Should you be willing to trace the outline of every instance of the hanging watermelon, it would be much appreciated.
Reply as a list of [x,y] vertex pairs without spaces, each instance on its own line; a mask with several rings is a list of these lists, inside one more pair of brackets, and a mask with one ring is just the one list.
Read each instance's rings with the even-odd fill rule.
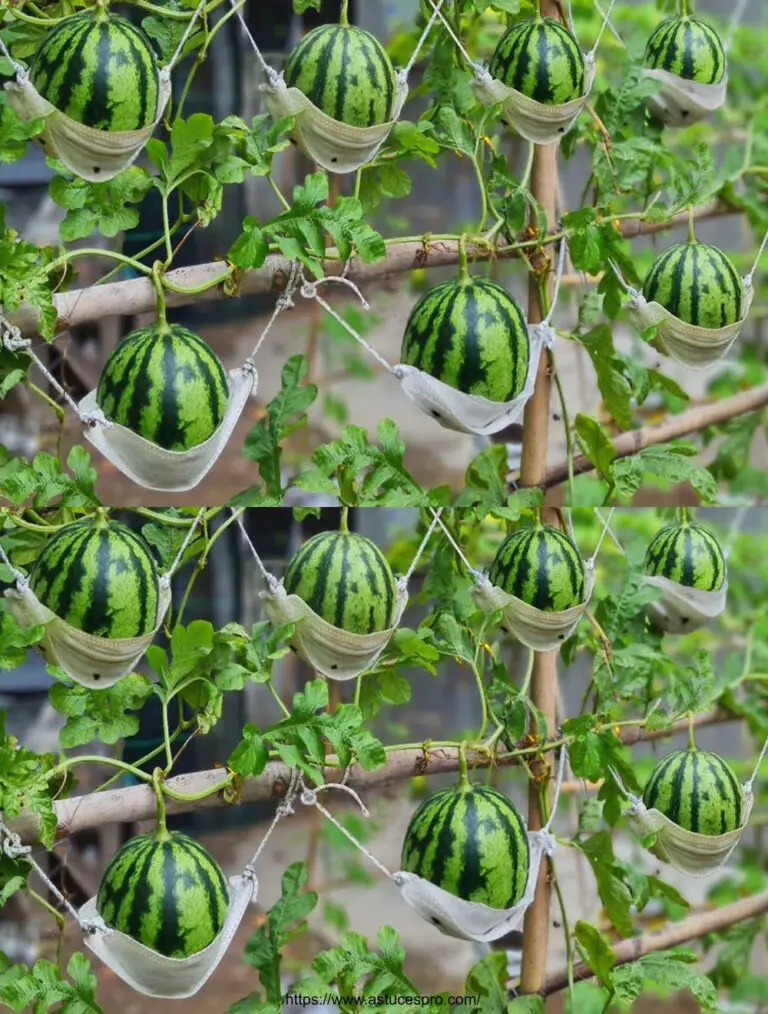
[[694,241],[673,246],[656,259],[644,283],[643,294],[647,302],[657,302],[674,316],[686,323],[704,328],[717,329],[736,323],[742,319],[743,299],[743,282],[730,259],[716,247]]
[[649,38],[645,52],[645,66],[650,69],[666,71],[679,77],[702,84],[719,84],[726,73],[726,57],[723,45],[717,33],[706,21],[694,16],[669,17],[660,23]]
[[220,932],[225,922],[229,903],[228,885],[220,867],[206,849],[185,834],[164,831],[145,834],[130,839],[112,858],[102,878],[96,901],[97,911],[108,926],[131,937],[151,949],[171,958],[187,958],[208,946]]
[[538,17],[519,21],[511,26],[498,43],[489,66],[489,75],[535,101],[549,105],[561,105],[584,96],[586,91],[584,57],[576,39],[564,25],[550,18]]
[[520,528],[510,534],[501,545],[489,570],[488,579],[491,584],[537,609],[545,611],[564,611],[585,601],[585,575],[584,564],[577,548],[565,533],[551,526],[536,525]]
[[729,764],[716,754],[691,748],[671,753],[658,764],[644,790],[643,801],[647,809],[656,809],[678,826],[692,832],[715,837],[742,827],[743,790]]
[[704,591],[717,591],[722,587],[726,576],[726,563],[719,543],[709,531],[701,526],[686,521],[681,524],[668,526],[659,531],[650,544],[645,557],[645,571],[649,576],[667,578],[682,585]]
[[201,338],[177,324],[167,325],[154,324],[131,332],[117,345],[105,364],[97,389],[96,400],[107,418],[167,450],[186,451],[206,441],[220,425],[226,412],[229,396],[227,375],[218,357]]

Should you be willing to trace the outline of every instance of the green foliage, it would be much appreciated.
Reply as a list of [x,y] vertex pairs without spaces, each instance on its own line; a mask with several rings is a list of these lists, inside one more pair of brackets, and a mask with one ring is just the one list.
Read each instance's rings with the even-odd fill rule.
[[33,1005],[35,1012],[49,1012],[53,1007],[62,1014],[103,1014],[95,999],[96,977],[91,973],[89,961],[80,953],[73,954],[68,963],[65,978],[56,964],[43,959],[37,960],[31,970],[20,964],[13,965],[5,955],[0,952],[0,998],[11,1011],[21,1012]]

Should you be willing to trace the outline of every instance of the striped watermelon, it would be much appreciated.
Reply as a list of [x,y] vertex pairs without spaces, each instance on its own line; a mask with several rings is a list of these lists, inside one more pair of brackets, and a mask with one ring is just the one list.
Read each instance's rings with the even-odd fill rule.
[[457,390],[501,403],[511,401],[524,390],[529,367],[530,341],[525,317],[517,301],[503,288],[488,279],[466,277],[441,283],[424,294],[414,307],[407,325],[402,345],[401,362],[419,369]]
[[415,874],[463,900],[481,903],[496,909],[506,909],[517,903],[526,891],[530,863],[529,844],[524,822],[512,802],[497,790],[465,781],[455,787],[442,790],[424,800],[413,815],[404,838],[401,863],[402,870]]
[[97,896],[97,910],[107,925],[167,957],[183,958],[193,955],[208,946],[220,932],[225,922],[229,903],[228,886],[220,867],[206,849],[183,833],[165,832],[142,834],[127,841],[111,860],[103,876]]
[[517,529],[508,536],[499,548],[488,574],[491,584],[543,611],[562,611],[582,603],[585,597],[585,574],[583,561],[575,545],[565,533],[551,526],[535,525]]
[[284,77],[287,86],[297,88],[319,109],[333,119],[355,127],[368,127],[388,122],[392,117],[396,86],[396,76],[391,60],[383,47],[373,35],[361,28],[345,25],[323,25],[308,33],[293,50],[285,66]]
[[650,544],[645,557],[645,571],[650,576],[667,578],[680,584],[705,591],[718,591],[722,586],[726,576],[726,565],[720,545],[714,536],[706,529],[698,525],[686,522],[682,524],[668,526],[659,531]]
[[219,359],[201,338],[177,324],[165,325],[154,324],[131,332],[116,347],[105,364],[97,389],[97,403],[108,418],[167,450],[185,451],[207,440],[221,424],[228,406],[229,390],[226,373]]
[[657,765],[644,791],[643,800],[647,808],[656,808],[677,825],[690,831],[712,836],[723,834],[742,826],[743,790],[733,771],[726,761],[716,754],[690,748],[673,752]]
[[585,92],[585,67],[583,55],[576,39],[564,25],[550,18],[534,18],[519,21],[511,26],[501,38],[492,57],[489,68],[490,77],[543,104],[560,105],[583,96]]
[[647,301],[656,301],[681,321],[705,328],[718,329],[739,321],[742,315],[743,295],[742,281],[730,259],[716,247],[696,242],[688,242],[671,247],[656,259],[644,283],[643,293]]
[[122,17],[107,12],[99,6],[91,10],[69,16],[49,31],[36,50],[30,69],[31,82],[39,93],[58,110],[78,122],[96,129],[113,132],[140,130],[154,124],[158,106],[159,76],[155,53],[150,40],[143,30]]
[[299,597],[318,615],[334,626],[352,633],[367,634],[388,629],[394,621],[396,594],[396,581],[387,560],[375,544],[363,536],[343,531],[320,533],[307,540],[294,556],[288,566],[283,581],[286,591]]
[[726,57],[722,43],[717,33],[706,21],[694,16],[668,18],[661,22],[649,38],[645,53],[645,65],[651,69],[667,71],[677,76],[703,84],[717,84],[722,80],[726,71]]
[[109,638],[129,638],[148,634],[156,627],[159,587],[158,576],[150,548],[143,538],[121,524],[98,517],[65,526],[48,539],[36,560],[30,575],[30,586],[36,597],[58,617],[86,633]]

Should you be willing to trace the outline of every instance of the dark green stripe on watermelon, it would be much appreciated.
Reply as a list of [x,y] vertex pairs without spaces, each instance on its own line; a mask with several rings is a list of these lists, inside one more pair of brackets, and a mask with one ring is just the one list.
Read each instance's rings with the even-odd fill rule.
[[70,16],[50,30],[38,47],[30,68],[31,81],[41,96],[72,119],[95,129],[114,132],[144,129],[154,123],[158,105],[159,75],[155,54],[149,39],[141,29],[120,16],[89,11]]
[[457,390],[501,403],[512,400],[524,390],[529,368],[530,342],[525,316],[514,298],[501,286],[482,278],[443,282],[423,295],[414,308],[407,324],[401,352],[401,362],[419,369]]
[[463,900],[481,903],[497,909],[506,909],[518,902],[525,892],[530,862],[528,838],[522,818],[510,800],[498,791],[485,786],[461,786],[443,790],[424,800],[412,817],[403,843],[401,869],[419,876]]
[[488,574],[490,583],[513,595],[532,606],[545,611],[562,611],[582,603],[585,596],[585,581],[584,564],[578,551],[566,533],[549,526],[530,526],[515,530],[504,541],[498,551]]
[[585,95],[585,75],[584,58],[577,41],[564,25],[550,18],[522,20],[512,25],[501,38],[492,57],[489,70],[491,76],[532,99],[545,104],[560,105]]
[[287,86],[297,88],[319,109],[335,120],[357,127],[368,127],[388,122],[392,116],[396,84],[395,72],[388,54],[376,38],[365,30],[352,26],[326,25],[315,29],[299,42],[289,57],[283,74]]
[[40,553],[30,574],[30,587],[39,600],[59,617],[77,628],[93,635],[111,638],[124,638],[145,635],[153,630],[157,620],[159,580],[150,548],[143,538],[126,527],[114,521],[88,520],[68,525],[50,537]]
[[185,451],[207,440],[220,425],[226,412],[229,396],[227,376],[219,359],[201,338],[179,325],[164,327],[151,325],[132,332],[119,343],[105,364],[97,390],[97,402],[108,418],[167,450]]
[[742,316],[743,294],[742,281],[729,258],[716,247],[700,243],[687,243],[674,246],[658,257],[647,276],[643,289],[646,300],[657,302],[682,321],[705,328],[718,329],[737,322]]
[[674,752],[662,760],[655,769],[644,791],[643,800],[648,809],[657,809],[677,825],[693,832],[716,837],[742,826],[743,791],[733,771],[724,759],[713,753],[688,749]]
[[229,903],[228,887],[221,869],[213,858],[198,842],[178,832],[173,832],[165,839],[150,833],[133,838],[120,849],[110,862],[102,879],[97,898],[97,910],[107,925],[127,935],[167,957],[184,958],[196,953],[208,946],[219,933],[225,922]]
[[327,532],[313,536],[298,551],[289,563],[283,582],[286,591],[299,597],[318,615],[334,626],[352,633],[365,634],[388,629],[394,621],[396,583],[388,562],[377,546],[365,537],[353,533]]
[[645,65],[651,69],[667,71],[679,77],[705,84],[716,84],[722,80],[726,69],[726,57],[722,43],[716,31],[705,21],[699,17],[671,17],[661,22],[649,38],[645,53]]
[[716,538],[706,529],[698,525],[687,523],[667,527],[658,532],[648,547],[645,560],[645,571],[649,576],[664,577],[683,585],[705,591],[716,591],[722,587],[726,574],[726,564],[721,548]]

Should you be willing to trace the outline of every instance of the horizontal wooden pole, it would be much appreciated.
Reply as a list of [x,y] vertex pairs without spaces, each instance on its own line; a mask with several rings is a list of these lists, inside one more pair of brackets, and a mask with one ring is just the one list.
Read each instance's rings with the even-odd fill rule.
[[[659,931],[646,934],[623,941],[613,947],[616,966],[636,961],[645,955],[679,946],[689,941],[698,939],[709,933],[717,932],[739,923],[764,915],[768,910],[768,890],[719,908],[696,914],[680,922],[671,924]],[[546,996],[565,990],[569,982],[567,969],[561,969],[548,977],[539,995]],[[587,964],[577,963],[573,970],[573,981],[577,982],[593,978],[593,973]]]
[[[54,303],[57,314],[57,331],[113,315],[136,315],[153,311],[156,305],[156,293],[150,278],[143,277],[120,282],[113,282],[55,294]],[[389,245],[385,258],[372,264],[364,264],[357,258],[353,259],[348,276],[358,283],[373,282],[418,268],[433,268],[457,265],[459,260],[458,241],[430,240],[427,235],[423,241]],[[237,290],[238,295],[278,293],[284,289],[290,273],[290,261],[282,256],[269,256],[263,268],[242,273]],[[222,261],[175,269],[167,273],[168,281],[175,286],[188,289],[199,288],[227,274],[227,264]],[[620,221],[620,229],[628,239],[688,225],[688,212],[662,222]],[[167,306],[174,307],[228,298],[221,283],[199,294],[167,292]],[[10,315],[10,323],[19,327],[24,336],[33,337],[38,333],[38,315],[34,308],[25,304],[19,311]],[[483,261],[498,257],[504,259],[518,256],[518,250],[501,251],[498,255],[489,248],[469,245],[469,255],[472,260]],[[698,209],[697,220],[739,213],[721,203],[714,203]],[[343,265],[338,261],[330,261],[324,266],[328,276],[339,275]]]
[[[614,438],[615,460],[635,454],[647,447],[672,441],[715,425],[760,409],[768,405],[768,385],[763,385],[718,401],[701,405],[682,413],[667,418],[657,425],[644,427],[624,433]],[[568,463],[563,461],[548,470],[543,488],[548,489],[566,482],[568,478]],[[573,463],[573,474],[577,475],[593,471],[594,465],[584,455],[577,455]]]
[[[58,823],[57,838],[112,822],[133,822],[154,818],[157,802],[150,786],[143,784],[126,788],[114,789],[56,801],[54,807]],[[424,747],[390,752],[386,765],[374,771],[364,771],[358,766],[352,767],[347,783],[354,788],[367,791],[416,776],[456,772],[458,768],[458,750],[454,748]],[[243,779],[237,801],[243,803],[281,799],[290,781],[291,771],[285,764],[273,762],[259,777]],[[218,769],[183,774],[168,779],[167,785],[172,791],[186,795],[195,795],[228,782],[227,771]],[[688,723],[686,719],[665,729],[645,730],[633,727],[621,727],[618,734],[628,744],[670,736],[688,729]],[[203,800],[181,801],[167,797],[167,809],[170,814],[229,805],[222,792],[215,792]],[[33,843],[37,838],[38,822],[35,814],[25,813],[9,823],[12,830],[20,834],[24,842]],[[696,717],[697,726],[741,720],[718,711]],[[470,766],[481,768],[490,766],[492,762],[488,754],[468,752]],[[501,753],[496,762],[500,767],[518,764],[518,756]],[[339,768],[325,768],[324,777],[329,782],[339,781],[343,774]]]

